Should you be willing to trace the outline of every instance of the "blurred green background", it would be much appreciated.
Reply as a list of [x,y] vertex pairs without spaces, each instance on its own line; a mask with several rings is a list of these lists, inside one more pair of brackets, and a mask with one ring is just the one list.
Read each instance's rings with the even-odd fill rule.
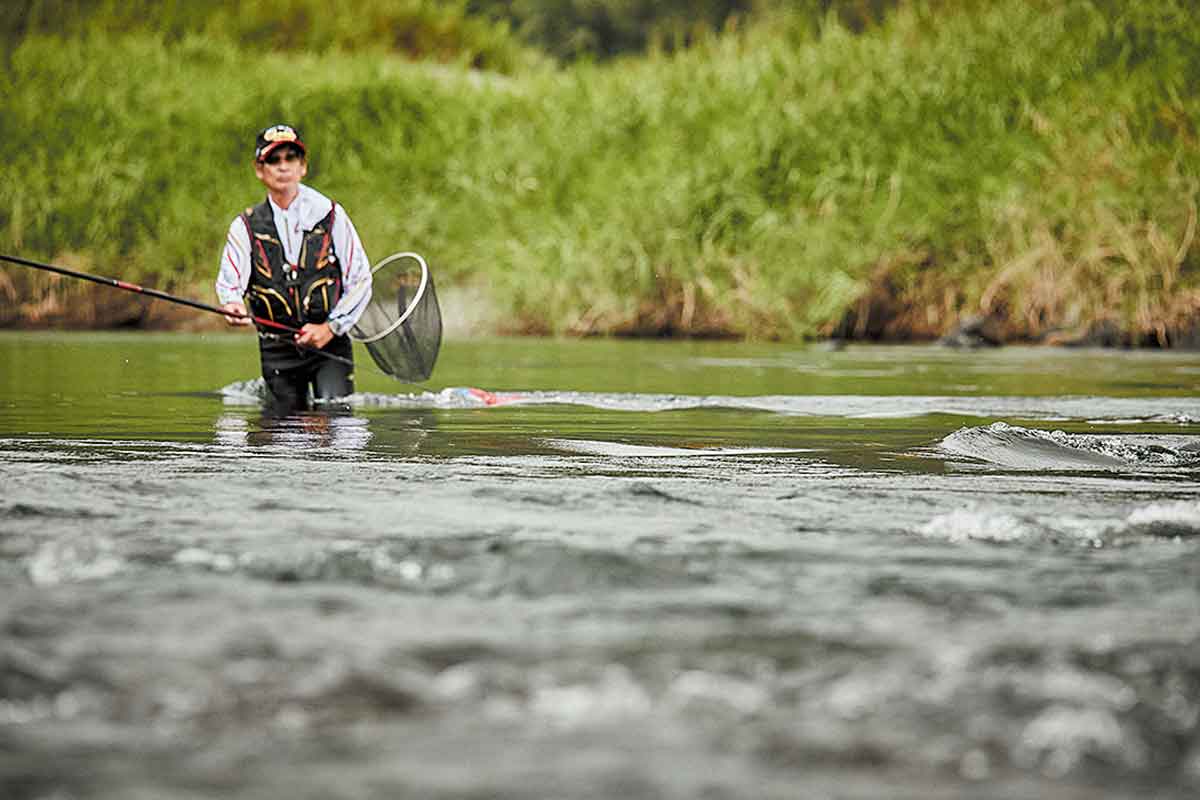
[[[0,7],[0,249],[209,299],[225,231],[234,214],[263,195],[250,164],[254,131],[280,119],[300,126],[311,149],[309,183],[346,205],[374,260],[401,248],[426,253],[450,305],[470,310],[465,332],[718,336],[760,339],[927,339],[977,314],[1004,340],[1050,340],[1103,329],[1114,344],[1192,344],[1200,294],[1197,207],[1200,178],[1200,20],[1190,0],[662,0],[368,0],[344,7],[308,0],[11,0]],[[0,268],[0,325],[171,326],[193,318],[14,266]]]

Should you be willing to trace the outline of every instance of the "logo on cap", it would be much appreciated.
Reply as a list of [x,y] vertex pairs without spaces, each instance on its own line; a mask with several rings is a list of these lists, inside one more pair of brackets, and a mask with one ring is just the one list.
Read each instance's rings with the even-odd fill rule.
[[285,125],[277,125],[263,132],[263,138],[268,142],[273,143],[286,141],[287,142],[293,142],[298,139],[298,135],[292,127]]

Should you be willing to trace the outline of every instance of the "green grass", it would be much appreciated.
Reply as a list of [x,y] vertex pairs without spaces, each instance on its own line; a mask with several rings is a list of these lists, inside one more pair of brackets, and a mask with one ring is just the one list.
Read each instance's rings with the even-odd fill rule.
[[512,34],[508,19],[467,13],[467,0],[360,0],[348,5],[314,0],[268,0],[257,2],[242,0],[9,0],[0,6],[0,39],[13,45],[30,36],[52,36],[83,47],[100,32],[107,36],[135,34],[154,36],[172,44],[194,36],[236,44],[251,53],[288,52],[313,53],[359,52],[393,53],[407,58],[511,72],[546,59]]
[[[379,50],[261,51],[212,33],[27,35],[7,54],[0,86],[0,247],[32,257],[59,259],[168,288],[207,291],[230,218],[262,193],[248,163],[254,129],[281,118],[303,128],[313,153],[310,182],[348,207],[373,257],[409,247],[429,255],[441,284],[482,287],[504,330],[547,333],[724,335],[793,339],[835,334],[891,338],[933,337],[967,314],[991,313],[1014,339],[1111,319],[1131,342],[1169,344],[1200,311],[1200,252],[1195,243],[1200,160],[1200,25],[1183,0],[1003,1],[992,3],[908,3],[857,35],[829,17],[816,33],[809,15],[765,10],[756,23],[677,52],[558,67],[532,57],[513,61],[509,74],[466,69],[472,58],[416,61]],[[47,286],[6,268],[10,298]]]

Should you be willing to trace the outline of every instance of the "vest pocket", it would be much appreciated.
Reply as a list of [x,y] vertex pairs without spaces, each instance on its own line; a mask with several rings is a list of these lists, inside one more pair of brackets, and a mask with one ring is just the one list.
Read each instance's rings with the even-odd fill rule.
[[335,278],[329,277],[319,277],[307,286],[303,300],[303,315],[305,319],[315,322],[324,322],[336,301],[337,289],[337,282]]
[[275,322],[292,320],[295,316],[286,298],[272,287],[252,286],[246,294],[246,300],[254,316],[262,317]]

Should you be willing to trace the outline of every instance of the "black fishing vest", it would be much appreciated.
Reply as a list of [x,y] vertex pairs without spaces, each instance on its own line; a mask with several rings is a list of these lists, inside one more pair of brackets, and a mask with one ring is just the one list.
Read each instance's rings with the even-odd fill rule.
[[304,232],[297,263],[289,265],[286,261],[269,201],[265,200],[260,204],[247,210],[241,217],[247,226],[251,244],[251,269],[245,300],[253,315],[296,328],[308,323],[326,322],[330,311],[342,294],[342,275],[331,239],[337,204],[332,205],[328,215],[309,230]]

